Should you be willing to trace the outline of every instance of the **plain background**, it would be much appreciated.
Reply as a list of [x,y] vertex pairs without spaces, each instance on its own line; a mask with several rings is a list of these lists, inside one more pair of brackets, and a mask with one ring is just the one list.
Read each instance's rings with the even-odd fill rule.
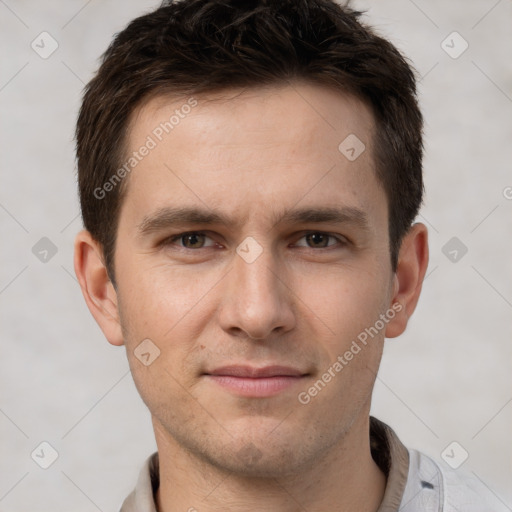
[[[73,132],[83,86],[89,80],[114,33],[122,29],[129,20],[156,7],[156,1],[114,0],[22,1],[0,0],[2,63],[0,72],[1,146],[0,234],[1,238],[0,295],[1,320],[0,471],[0,511],[16,512],[70,510],[80,512],[117,510],[134,484],[142,462],[155,448],[149,416],[133,385],[123,348],[109,346],[87,310],[72,270],[72,246],[75,233],[81,228],[76,189]],[[511,0],[443,1],[382,0],[356,2],[356,6],[368,10],[365,19],[390,39],[412,60],[418,72],[421,104],[425,115],[425,159],[426,201],[420,218],[430,230],[431,260],[420,303],[406,333],[400,339],[388,340],[374,395],[373,414],[391,425],[407,446],[420,449],[445,464],[440,455],[455,440],[455,458],[470,454],[460,469],[475,473],[487,486],[490,499],[500,500],[512,510],[511,471],[512,460],[511,317],[512,176],[511,171],[512,121],[511,30],[512,4]],[[56,462],[45,470],[38,466],[30,455],[45,440],[59,453]],[[44,30],[59,44],[57,50],[45,60],[31,48],[32,41],[40,43]],[[41,262],[38,243],[46,236],[58,251]],[[467,43],[469,48],[454,59]]]

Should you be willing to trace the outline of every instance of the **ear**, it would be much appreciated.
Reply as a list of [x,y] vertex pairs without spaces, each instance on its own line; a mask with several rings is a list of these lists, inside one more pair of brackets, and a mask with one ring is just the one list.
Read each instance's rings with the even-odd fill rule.
[[102,248],[89,232],[84,230],[76,235],[74,250],[74,268],[85,300],[90,311],[107,339],[111,344],[119,346],[124,344],[119,318],[117,294],[107,272],[104,262]]
[[399,254],[397,267],[394,278],[394,289],[390,307],[397,313],[387,325],[385,336],[389,338],[397,337],[405,331],[409,319],[416,307],[419,298],[429,259],[428,246],[428,234],[426,226],[421,223],[415,223],[403,238]]

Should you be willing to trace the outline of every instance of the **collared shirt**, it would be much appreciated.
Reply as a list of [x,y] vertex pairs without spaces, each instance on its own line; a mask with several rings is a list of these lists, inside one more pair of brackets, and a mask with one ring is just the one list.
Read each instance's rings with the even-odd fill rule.
[[[386,476],[387,480],[384,496],[377,512],[501,512],[509,509],[492,499],[490,492],[484,485],[470,475],[442,467],[427,456],[415,450],[408,449],[403,445],[390,427],[375,418],[370,417],[370,442],[372,457]],[[119,512],[157,512],[155,501],[156,492],[159,486],[159,468],[158,453],[154,453],[146,461],[140,473],[135,489],[126,499]]]

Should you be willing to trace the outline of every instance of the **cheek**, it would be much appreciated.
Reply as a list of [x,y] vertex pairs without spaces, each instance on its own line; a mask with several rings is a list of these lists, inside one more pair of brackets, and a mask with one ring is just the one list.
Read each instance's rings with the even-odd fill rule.
[[151,411],[159,410],[171,400],[176,410],[188,409],[191,405],[180,402],[187,402],[187,393],[183,394],[183,388],[187,389],[192,385],[195,366],[190,357],[197,349],[197,333],[203,328],[204,310],[206,302],[200,300],[202,295],[198,280],[186,279],[177,269],[171,270],[162,265],[150,268],[134,264],[132,270],[127,267],[119,281],[124,286],[118,291],[120,315],[128,359],[135,384],[143,400]]
[[[195,269],[173,266],[163,263],[149,265],[141,258],[130,265],[125,264],[119,275],[119,283],[123,283],[118,292],[120,316],[127,353],[134,380],[145,402],[162,392],[164,396],[172,395],[179,396],[182,392],[181,386],[189,389],[194,383],[199,367],[201,344],[197,342],[213,316],[215,287],[222,275],[217,276],[215,271],[198,273]],[[149,339],[150,357],[159,356],[147,367],[143,364],[148,357],[139,358],[141,342]]]
[[311,406],[325,411],[333,423],[344,421],[367,403],[371,394],[382,354],[385,328],[379,317],[386,311],[386,288],[384,282],[376,276],[357,272],[351,274],[341,270],[337,275],[332,275],[328,278],[315,280],[315,291],[308,293],[307,308],[310,312],[310,320],[325,326],[322,330],[325,334],[317,339],[316,353],[319,357],[318,373],[301,396],[303,400],[311,400]]
[[324,325],[327,336],[327,348],[331,357],[336,356],[362,332],[374,325],[380,314],[385,311],[388,295],[388,288],[382,273],[368,271],[368,265],[364,268],[358,267],[341,266],[327,273],[317,272],[302,279],[296,293],[308,308],[311,318],[316,318],[316,323]]
[[[199,275],[193,269],[162,263],[149,266],[142,259],[125,268],[119,280],[124,286],[118,291],[121,298],[120,305],[126,324],[130,327],[129,331],[134,335],[148,337],[167,345],[184,322],[198,330],[202,327],[201,319],[206,315],[205,310],[208,306],[208,292],[213,289],[218,279],[216,273],[204,272]],[[195,323],[188,320],[193,316]],[[193,337],[194,331],[188,334]]]

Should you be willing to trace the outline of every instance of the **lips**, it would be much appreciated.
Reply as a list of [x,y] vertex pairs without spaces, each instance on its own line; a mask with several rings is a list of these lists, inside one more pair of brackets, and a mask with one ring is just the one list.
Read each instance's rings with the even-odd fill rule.
[[258,368],[247,366],[238,366],[234,365],[232,366],[227,366],[219,368],[207,373],[207,375],[228,376],[247,378],[255,378],[276,377],[281,376],[300,377],[306,373],[292,367],[278,366],[277,365]]
[[231,365],[218,368],[204,374],[206,378],[230,393],[245,397],[254,398],[261,398],[270,397],[286,391],[300,383],[308,374],[303,372],[296,368],[276,365],[259,368],[248,366]]

